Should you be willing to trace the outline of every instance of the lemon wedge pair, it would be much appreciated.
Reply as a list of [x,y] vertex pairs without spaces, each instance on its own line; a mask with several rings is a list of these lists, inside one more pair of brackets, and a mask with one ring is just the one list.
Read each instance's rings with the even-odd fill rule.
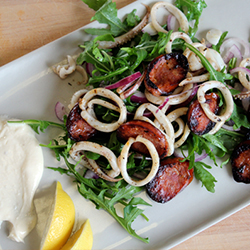
[[86,220],[82,225],[78,231],[77,231],[70,237],[74,225],[75,219],[75,209],[74,204],[72,200],[68,194],[64,191],[60,182],[57,182],[55,198],[54,207],[50,216],[48,220],[48,223],[45,229],[45,232],[41,242],[41,250],[78,250],[78,249],[85,250],[91,250],[93,243],[93,236],[92,231],[89,220]]

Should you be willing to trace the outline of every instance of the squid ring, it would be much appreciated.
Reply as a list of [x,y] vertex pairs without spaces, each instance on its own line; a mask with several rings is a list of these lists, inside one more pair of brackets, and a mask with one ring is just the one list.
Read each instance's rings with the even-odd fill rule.
[[[119,157],[118,158],[118,165],[120,169],[123,179],[129,184],[133,186],[143,186],[145,185],[153,179],[157,172],[159,167],[160,162],[158,153],[153,143],[147,139],[139,135],[135,139],[131,137],[128,140],[124,146]],[[131,146],[134,142],[140,142],[144,144],[147,148],[151,156],[152,160],[152,166],[150,172],[146,178],[142,180],[135,180],[131,178],[128,174],[127,169],[127,161],[129,153],[129,150]]]
[[[79,102],[79,106],[82,110],[81,115],[83,119],[93,127],[98,130],[104,132],[111,132],[116,130],[122,124],[126,121],[127,117],[127,112],[126,107],[123,101],[114,93],[110,90],[103,88],[98,88],[90,90],[88,93],[87,92],[84,96]],[[93,107],[94,102],[95,101],[90,102],[93,97],[97,96],[96,95],[108,98],[115,102],[118,105],[120,114],[119,119],[115,122],[113,122],[109,124],[98,121],[95,116]],[[116,107],[112,104],[108,105],[108,102],[104,102],[102,101],[98,104],[110,107]],[[89,101],[90,103],[88,106]],[[106,103],[105,105],[103,104]]]
[[[225,122],[231,115],[233,111],[234,107],[233,97],[232,96],[228,88],[222,83],[218,81],[210,81],[203,83],[199,88],[197,92],[197,98],[203,110],[209,119],[216,123],[219,122]],[[206,91],[215,88],[216,88],[220,90],[224,98],[226,103],[226,107],[225,112],[221,115],[220,116],[216,115],[210,110],[209,106],[206,102],[205,95]]]
[[[238,72],[239,80],[244,87],[248,90],[250,90],[250,82],[247,80],[246,75],[246,74],[240,71]],[[240,67],[245,67],[250,65],[250,58],[245,58],[247,59],[242,60],[239,66]]]
[[172,52],[172,44],[175,39],[180,38],[186,41],[187,43],[192,44],[192,41],[190,37],[186,34],[182,32],[173,32],[170,37],[170,39],[168,43],[166,44],[165,51],[167,54]]
[[169,151],[167,156],[172,155],[172,154],[174,150],[174,129],[171,123],[162,111],[158,108],[152,104],[148,103],[143,103],[145,104],[140,105],[135,114],[134,119],[140,119],[144,118],[149,122],[155,126],[158,126],[155,124],[149,119],[143,116],[144,111],[147,109],[152,112],[157,120],[159,127],[163,128],[165,132],[165,135],[169,145]]
[[[115,178],[116,177],[120,174],[120,170],[117,163],[117,159],[115,155],[110,149],[106,147],[93,142],[87,141],[82,141],[74,144],[71,149],[69,153],[72,158],[76,161],[79,161],[83,151],[90,151],[101,155],[105,157],[109,162],[112,169],[105,172],[102,171],[100,167],[96,164],[96,162],[90,159],[87,160],[90,164],[86,166],[87,165],[83,163],[83,165],[92,170],[99,176],[104,179],[108,179],[107,178],[107,177],[111,177],[107,180],[112,181],[111,178]],[[117,181],[120,179],[116,179],[113,181]]]
[[157,20],[157,16],[156,14],[157,10],[161,7],[164,7],[176,17],[180,25],[180,27],[183,31],[187,33],[189,28],[188,21],[186,17],[182,11],[181,11],[176,7],[172,4],[167,2],[156,2],[158,3],[154,4],[151,10],[151,14],[152,22],[153,27],[159,32],[168,33],[168,31],[167,31],[161,27]]

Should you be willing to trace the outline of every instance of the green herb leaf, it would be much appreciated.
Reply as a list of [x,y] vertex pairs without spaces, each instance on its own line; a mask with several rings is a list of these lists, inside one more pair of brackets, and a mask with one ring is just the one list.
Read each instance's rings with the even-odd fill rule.
[[121,34],[121,33],[125,33],[128,31],[126,25],[125,26],[117,16],[117,12],[116,3],[114,3],[110,0],[107,0],[102,6],[101,8],[97,10],[95,14],[91,19],[91,21],[96,20],[100,23],[108,24],[109,25],[111,34],[115,36],[115,37]]
[[189,21],[190,21],[194,20],[195,22],[193,28],[191,26],[189,29],[189,33],[191,38],[194,36],[198,29],[199,20],[202,13],[203,9],[207,7],[207,6],[204,0],[197,1],[187,0],[176,0],[175,4],[186,16],[188,20]]
[[194,166],[194,172],[196,179],[200,180],[202,183],[202,185],[204,185],[208,191],[214,193],[215,191],[214,186],[215,188],[215,182],[217,182],[216,180],[210,172],[205,169],[206,168],[212,168],[206,164],[202,162],[196,162]]

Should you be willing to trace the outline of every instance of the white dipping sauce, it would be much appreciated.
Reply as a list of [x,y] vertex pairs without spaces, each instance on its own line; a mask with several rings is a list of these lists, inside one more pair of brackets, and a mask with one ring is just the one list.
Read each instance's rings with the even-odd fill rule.
[[28,125],[15,123],[9,124],[4,118],[0,116],[0,226],[2,221],[10,221],[10,227],[9,238],[18,242],[22,242],[26,235],[33,229],[36,224],[37,217],[33,202],[33,198],[42,176],[44,167],[42,150],[36,138],[33,130]]

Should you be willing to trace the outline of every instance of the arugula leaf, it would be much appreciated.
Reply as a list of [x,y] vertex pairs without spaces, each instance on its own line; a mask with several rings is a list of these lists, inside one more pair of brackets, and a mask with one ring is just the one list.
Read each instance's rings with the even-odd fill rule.
[[90,8],[96,11],[103,6],[103,4],[108,0],[82,0],[83,2],[89,6],[89,8]]
[[215,70],[213,67],[203,54],[193,46],[192,45],[185,42],[185,46],[187,47],[193,52],[200,58],[201,62],[208,72],[209,72],[210,76],[210,80],[214,80],[219,81],[223,83],[224,83],[224,80],[229,80],[233,78],[233,76],[227,73],[220,72]]
[[216,45],[212,45],[212,48],[218,52],[220,53],[220,48],[222,44],[225,39],[226,35],[227,37],[228,32],[226,31],[227,32],[223,32],[217,44]]
[[202,182],[202,186],[204,185],[208,191],[214,193],[215,191],[214,186],[215,188],[215,182],[217,182],[216,180],[210,172],[205,169],[206,168],[211,169],[211,167],[206,164],[202,162],[196,162],[194,166],[194,172],[196,179],[200,180]]
[[127,26],[133,27],[137,25],[140,21],[141,20],[140,17],[139,17],[135,14],[137,10],[135,9],[133,9],[133,11],[127,15],[126,19],[124,20],[124,24]]
[[189,34],[192,39],[196,33],[198,29],[199,20],[202,13],[203,9],[207,7],[207,6],[204,0],[197,1],[187,0],[176,0],[175,4],[177,8],[178,8],[183,12],[184,12],[189,22],[190,21],[194,20],[195,21],[193,29],[192,27],[189,27]]
[[45,132],[43,131],[49,126],[54,126],[62,129],[66,131],[66,126],[63,124],[55,123],[55,122],[39,120],[29,119],[30,120],[14,121],[8,121],[8,123],[25,123],[29,125],[38,135],[39,133],[39,128],[41,132]]
[[101,8],[97,10],[95,14],[91,19],[91,21],[96,20],[100,23],[103,23],[109,25],[109,29],[112,35],[117,36],[121,34],[122,33],[126,33],[128,30],[125,24],[121,22],[121,21],[117,16],[117,12],[116,3],[114,3],[110,0],[107,0],[102,6]]
[[234,103],[234,109],[232,115],[231,114],[230,119],[234,121],[234,123],[233,128],[236,129],[240,128],[242,126],[246,128],[250,129],[250,124],[245,113],[244,109]]

